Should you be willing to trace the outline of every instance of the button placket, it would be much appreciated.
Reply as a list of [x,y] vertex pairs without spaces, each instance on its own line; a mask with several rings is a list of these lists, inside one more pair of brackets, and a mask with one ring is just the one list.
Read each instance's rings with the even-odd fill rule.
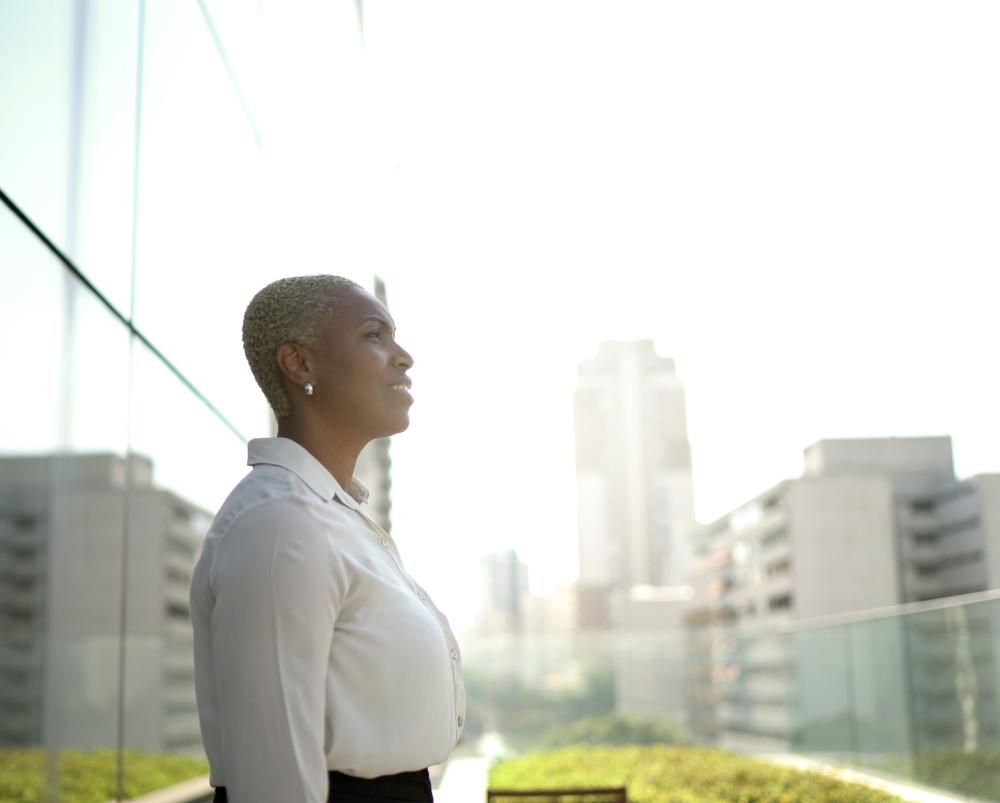
[[376,522],[359,509],[357,512],[368,528],[376,535],[379,546],[389,553],[392,557],[398,571],[405,577],[405,573],[395,556],[391,543],[391,538],[387,532]]
[[[379,546],[385,549],[392,557],[394,565],[405,580],[413,586],[413,581],[405,571],[390,546],[390,536],[376,521],[368,516],[358,506],[357,513],[371,530],[378,536]],[[416,589],[418,598],[430,607],[441,625],[441,616],[425,592],[421,589]],[[453,674],[458,671],[457,665],[460,655],[457,649],[451,648],[449,644],[449,651],[453,664]],[[464,718],[460,715],[457,720],[459,729],[464,725]],[[455,680],[453,675],[454,684]]]

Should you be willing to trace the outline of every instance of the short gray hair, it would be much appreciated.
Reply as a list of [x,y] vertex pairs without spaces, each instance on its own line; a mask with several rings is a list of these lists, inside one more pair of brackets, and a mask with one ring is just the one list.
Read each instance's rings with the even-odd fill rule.
[[244,314],[242,331],[243,347],[251,371],[277,418],[287,417],[292,409],[282,381],[282,374],[276,359],[277,349],[284,343],[293,342],[312,347],[318,345],[339,295],[347,288],[364,289],[355,282],[340,276],[322,274],[284,278],[273,282],[259,291],[250,302]]

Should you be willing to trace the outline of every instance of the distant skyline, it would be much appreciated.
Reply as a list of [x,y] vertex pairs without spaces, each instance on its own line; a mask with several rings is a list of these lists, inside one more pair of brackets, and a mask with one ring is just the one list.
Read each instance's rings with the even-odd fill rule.
[[1000,88],[1000,7],[983,2],[952,6],[848,2],[835,7],[790,3],[515,3],[365,6],[366,93],[371,102],[372,215],[356,255],[385,278],[401,341],[415,357],[412,427],[393,442],[394,527],[408,563],[456,616],[474,600],[479,554],[514,547],[528,563],[537,589],[574,579],[576,569],[572,399],[576,368],[603,340],[651,338],[661,355],[674,358],[687,395],[697,518],[709,521],[801,469],[803,449],[820,438],[951,434],[959,476],[1000,469],[1000,389],[991,369],[997,332],[992,276],[1000,263],[995,221],[1000,217],[1000,109],[988,101]]
[[[802,469],[802,450],[820,438],[951,435],[958,476],[1000,470],[1000,381],[996,377],[996,276],[1000,261],[1000,106],[1000,5],[983,1],[964,4],[740,2],[687,3],[502,2],[365,3],[363,56],[353,4],[323,6],[324,21],[306,27],[292,8],[270,4],[235,15],[223,28],[243,20],[277,34],[258,64],[253,46],[236,54],[261,72],[249,85],[264,146],[259,152],[236,101],[209,150],[198,126],[174,111],[207,103],[170,88],[227,79],[209,42],[182,65],[170,58],[178,31],[167,8],[150,9],[142,165],[139,228],[177,224],[184,237],[156,236],[157,249],[139,251],[135,295],[138,326],[249,438],[269,434],[267,413],[241,354],[238,319],[254,291],[280,275],[342,273],[366,285],[382,276],[401,342],[415,358],[411,427],[392,442],[392,529],[409,568],[460,628],[470,623],[479,598],[479,557],[491,551],[518,550],[539,592],[575,578],[577,570],[573,403],[577,367],[606,340],[652,339],[658,354],[674,359],[686,392],[696,517],[708,521]],[[201,493],[196,504],[216,507],[243,470],[244,449],[154,358],[137,348],[133,372],[133,448],[156,460],[156,484]],[[124,442],[122,424],[130,377],[122,367],[102,387],[82,381],[72,402],[73,449],[107,449]],[[76,315],[86,336],[72,357],[81,380],[128,363],[128,342],[98,304],[81,292]],[[8,450],[56,448],[59,398],[37,393],[11,396],[3,443]],[[8,216],[0,220],[26,298],[62,299],[62,272]],[[59,354],[61,312],[9,301],[2,306],[12,331],[30,331],[40,353]],[[219,209],[190,189],[169,161],[179,140],[200,170],[241,188]],[[130,274],[97,261],[82,268],[116,304],[127,304]],[[44,106],[54,116],[37,153],[63,153],[61,105]],[[198,442],[233,472],[189,464],[180,442]],[[251,229],[272,234],[268,253],[242,252],[240,236]],[[44,158],[10,161],[11,174],[29,188]],[[33,83],[14,82],[11,97],[44,98]],[[22,360],[17,342],[0,345],[12,366]],[[200,25],[197,9],[178,6],[179,20]],[[316,98],[317,75],[329,76],[329,93]],[[117,179],[118,196],[131,199],[131,181]]]

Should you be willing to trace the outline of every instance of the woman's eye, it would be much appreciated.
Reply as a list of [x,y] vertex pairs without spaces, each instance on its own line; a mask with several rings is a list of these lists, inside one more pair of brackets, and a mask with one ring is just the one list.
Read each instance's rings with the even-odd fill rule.
[[381,332],[378,330],[374,330],[376,331],[369,332],[366,336],[376,339],[381,339]]

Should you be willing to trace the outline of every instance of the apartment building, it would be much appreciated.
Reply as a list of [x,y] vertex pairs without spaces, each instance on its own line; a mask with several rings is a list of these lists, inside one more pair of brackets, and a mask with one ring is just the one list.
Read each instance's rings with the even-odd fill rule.
[[[706,739],[827,745],[847,736],[837,722],[843,708],[836,692],[868,654],[879,648],[880,662],[855,679],[857,694],[894,700],[905,723],[895,740],[922,747],[950,745],[968,728],[968,717],[956,709],[955,680],[933,656],[953,653],[962,630],[989,628],[988,612],[967,609],[960,627],[946,618],[951,614],[915,614],[926,601],[979,592],[1000,585],[1000,475],[982,475],[963,480],[955,478],[950,437],[823,440],[806,449],[804,475],[780,483],[698,531],[696,538],[695,598],[686,611],[687,658],[686,687],[689,726]],[[983,650],[965,660],[976,662],[978,683],[971,706],[980,711],[976,732],[985,739],[997,731],[993,654]],[[913,603],[915,616],[870,618],[872,623],[853,625],[849,614]],[[852,646],[843,641],[849,631],[856,638],[876,641]],[[894,741],[882,732],[882,744]]]
[[117,744],[120,684],[125,701],[124,742],[128,748],[152,751],[200,751],[201,743],[194,693],[192,641],[188,596],[193,565],[212,516],[173,493],[154,487],[152,461],[138,455],[127,460],[113,454],[76,454],[0,458],[0,678],[0,744],[12,746],[51,745],[78,748],[110,747]]

